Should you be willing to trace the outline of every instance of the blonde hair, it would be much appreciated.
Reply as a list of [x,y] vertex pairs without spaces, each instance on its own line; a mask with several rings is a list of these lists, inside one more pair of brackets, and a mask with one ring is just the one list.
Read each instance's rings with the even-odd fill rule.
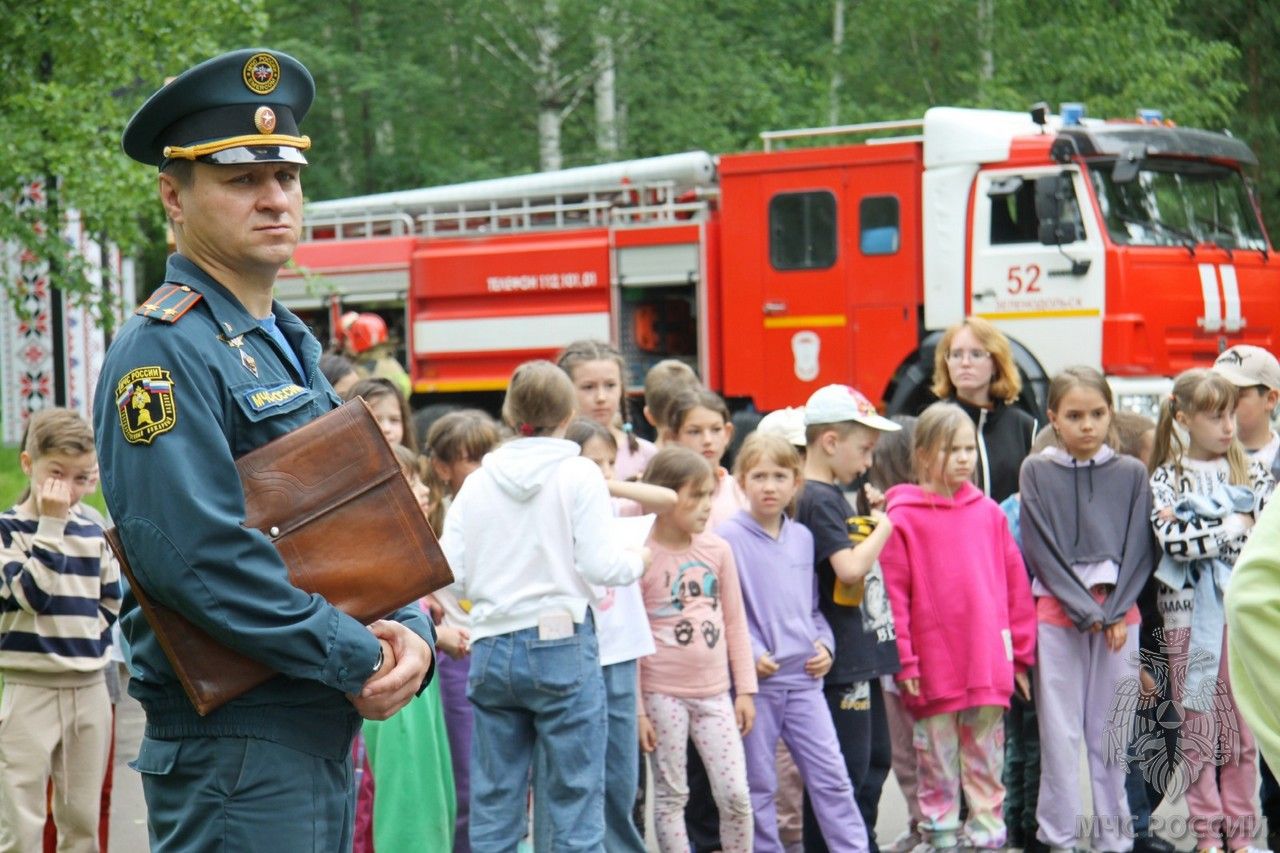
[[611,361],[618,367],[621,390],[618,417],[614,425],[626,434],[628,449],[633,453],[639,450],[639,440],[634,434],[629,410],[629,399],[627,395],[628,373],[625,360],[618,350],[604,341],[586,339],[572,342],[557,356],[557,365],[573,380],[574,371],[578,366],[593,361]]
[[644,400],[656,427],[660,430],[668,427],[667,411],[673,399],[683,390],[700,387],[700,382],[695,372],[687,364],[677,359],[665,359],[655,364],[646,374],[644,385]]
[[939,399],[948,400],[954,398],[957,392],[951,380],[947,361],[947,357],[954,339],[961,330],[967,328],[990,355],[994,369],[990,384],[990,397],[1011,405],[1018,397],[1022,390],[1021,379],[1013,359],[1012,350],[1009,340],[1000,330],[983,318],[971,316],[946,330],[935,349],[932,391]]
[[770,463],[793,470],[798,484],[803,478],[803,465],[798,451],[788,440],[778,434],[755,431],[748,435],[738,450],[734,465],[733,474],[740,484],[744,484],[746,476],[753,468],[761,464]]
[[[1078,365],[1065,368],[1053,377],[1047,389],[1046,409],[1056,415],[1063,397],[1073,389],[1083,388],[1095,391],[1103,398],[1110,415],[1105,442],[1113,449],[1118,449],[1120,438],[1117,425],[1112,389],[1101,372],[1090,366]],[[1055,426],[1053,430],[1054,441],[1061,446],[1062,442]],[[1032,453],[1038,451],[1033,441]]]
[[[1177,413],[1182,412],[1189,416],[1204,413],[1219,415],[1233,411],[1238,395],[1238,388],[1224,377],[1209,369],[1194,368],[1182,372],[1174,381],[1172,392],[1162,401],[1149,468],[1152,473],[1161,465],[1172,464],[1179,479],[1183,476],[1182,460],[1188,449],[1175,425]],[[1237,437],[1233,437],[1226,455],[1230,471],[1230,483],[1237,485],[1249,485],[1248,459]]]
[[513,373],[503,403],[502,418],[520,437],[543,436],[551,433],[571,416],[576,406],[576,392],[567,374],[552,362],[544,360],[531,360],[519,365]]
[[934,459],[939,451],[945,449],[949,458],[950,448],[961,429],[966,426],[973,430],[972,421],[964,410],[957,404],[943,401],[932,404],[925,409],[917,419],[912,437],[914,469],[917,483],[926,484],[931,478]]
[[[20,443],[21,451],[27,453],[33,463],[48,455],[57,454],[69,456],[78,456],[95,451],[92,429],[89,423],[75,411],[61,407],[47,407],[31,414]],[[30,496],[30,483],[20,495],[19,502],[24,501]]]
[[694,451],[678,446],[663,447],[649,462],[642,478],[644,482],[678,491],[690,482],[704,482],[714,476],[711,466],[704,457]]

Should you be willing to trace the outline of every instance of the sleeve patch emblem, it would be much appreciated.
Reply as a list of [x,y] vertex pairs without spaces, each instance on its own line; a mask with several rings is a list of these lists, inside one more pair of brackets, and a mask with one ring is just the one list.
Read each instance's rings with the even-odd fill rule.
[[170,372],[156,366],[149,366],[134,369],[121,378],[116,386],[116,398],[122,432],[128,442],[138,444],[151,444],[155,437],[172,429],[176,423],[176,409]]

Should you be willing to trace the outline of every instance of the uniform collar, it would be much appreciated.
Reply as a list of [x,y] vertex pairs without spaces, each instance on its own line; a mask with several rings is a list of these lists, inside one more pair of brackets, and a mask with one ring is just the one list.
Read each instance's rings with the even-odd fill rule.
[[[259,327],[258,322],[232,293],[191,260],[176,252],[168,258],[165,282],[188,286],[200,293],[208,305],[221,332],[230,338],[245,334]],[[273,313],[277,313],[275,303],[273,299]]]

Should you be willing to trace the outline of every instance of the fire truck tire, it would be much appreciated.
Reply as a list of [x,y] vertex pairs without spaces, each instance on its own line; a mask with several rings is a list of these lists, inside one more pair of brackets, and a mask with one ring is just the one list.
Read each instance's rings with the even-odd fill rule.
[[[931,389],[933,377],[935,348],[943,332],[930,332],[923,340],[920,347],[899,366],[886,389],[883,397],[888,415],[904,414],[916,415],[936,399]],[[1049,378],[1041,364],[1029,350],[1017,340],[1010,338],[1011,347],[1022,381],[1022,389],[1017,404],[1044,422],[1044,404]]]

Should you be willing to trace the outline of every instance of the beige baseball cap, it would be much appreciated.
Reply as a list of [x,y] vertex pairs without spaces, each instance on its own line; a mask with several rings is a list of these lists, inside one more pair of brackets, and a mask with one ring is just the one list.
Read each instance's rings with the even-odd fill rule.
[[756,429],[762,433],[772,433],[784,437],[790,444],[802,448],[806,446],[806,434],[804,414],[804,408],[788,407],[767,413],[761,420]]
[[847,385],[831,384],[818,389],[809,397],[804,410],[804,421],[806,425],[841,423],[852,421],[875,430],[890,432],[901,430],[901,425],[878,414],[875,407],[862,393]]
[[1272,353],[1261,347],[1250,345],[1237,345],[1226,350],[1219,355],[1212,369],[1238,387],[1251,387],[1260,385],[1280,390],[1280,362]]

